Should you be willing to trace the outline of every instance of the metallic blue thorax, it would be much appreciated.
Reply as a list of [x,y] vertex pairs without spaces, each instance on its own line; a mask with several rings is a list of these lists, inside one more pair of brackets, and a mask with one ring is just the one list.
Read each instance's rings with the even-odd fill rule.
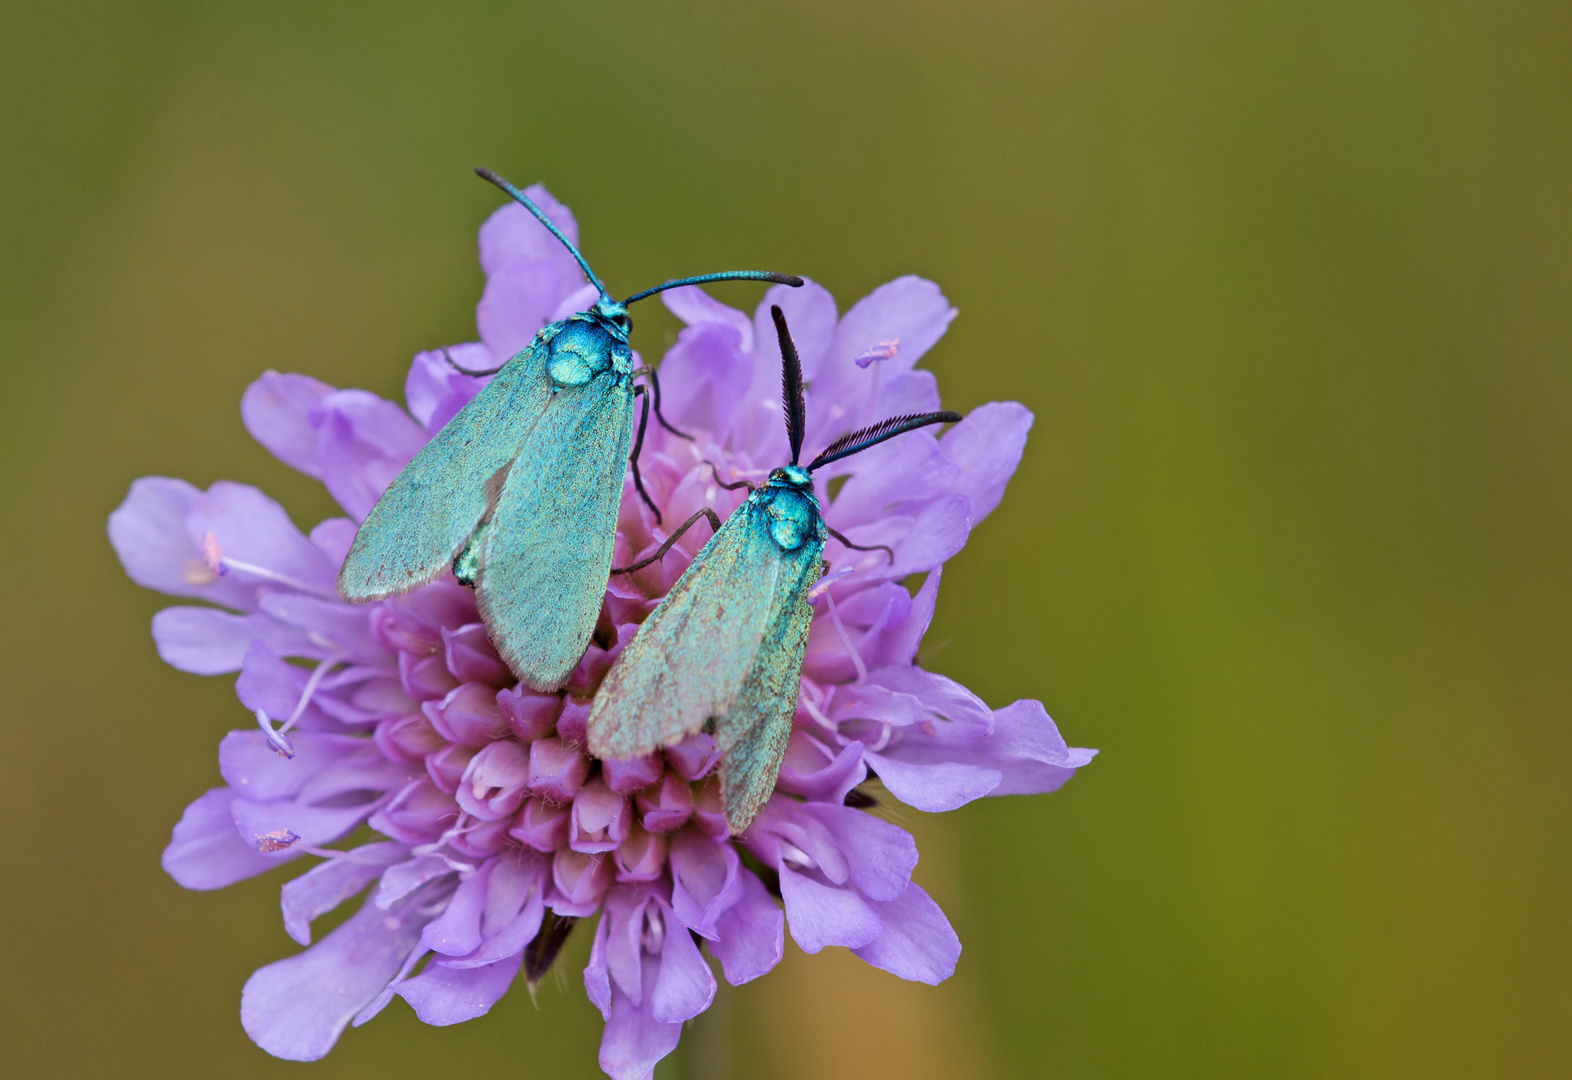
[[769,535],[783,552],[792,552],[811,540],[822,544],[827,536],[819,505],[814,494],[810,475],[799,466],[791,465],[772,470],[766,484],[749,497],[749,501],[767,515]]
[[537,337],[537,344],[547,349],[546,369],[555,390],[584,385],[607,370],[626,377],[632,372],[632,351],[628,344],[628,334],[631,324],[622,305],[602,298],[595,307],[543,328]]

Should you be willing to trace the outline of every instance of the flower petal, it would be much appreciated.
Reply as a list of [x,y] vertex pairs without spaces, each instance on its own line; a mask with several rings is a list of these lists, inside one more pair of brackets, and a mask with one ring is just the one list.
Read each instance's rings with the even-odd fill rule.
[[[662,1022],[653,1018],[649,992],[643,994],[643,1006],[619,989],[613,988],[611,1004],[599,1053],[599,1064],[612,1080],[649,1080],[657,1063],[677,1047],[680,1037],[682,1024]],[[657,977],[658,958],[646,956],[642,962],[644,983],[651,990]]]
[[281,906],[286,930],[295,941],[303,946],[311,944],[310,923],[319,916],[333,910],[377,879],[386,867],[406,857],[407,849],[403,844],[385,841],[363,845],[351,850],[341,857],[327,860],[284,885],[281,894]]
[[319,640],[324,639],[336,646],[335,650],[354,663],[391,667],[395,660],[375,637],[366,610],[336,601],[284,591],[266,592],[259,600],[259,609],[283,623],[296,626]]
[[428,964],[421,974],[399,983],[395,991],[413,1007],[420,1020],[433,1026],[446,1026],[469,1020],[485,1014],[510,987],[522,963],[523,953],[519,952],[493,963],[478,967],[459,969],[436,963]]
[[744,868],[739,875],[742,893],[741,899],[721,914],[716,923],[717,938],[709,944],[710,950],[721,962],[725,976],[732,985],[741,985],[770,971],[782,959],[784,951],[784,914],[757,876]]
[[731,844],[718,844],[703,834],[691,829],[684,829],[674,834],[670,840],[669,858],[673,882],[672,907],[687,927],[707,938],[715,937],[715,922],[726,909],[740,898],[737,883],[741,863]]
[[545,326],[570,282],[564,280],[560,269],[547,260],[526,258],[513,261],[490,275],[476,311],[476,323],[481,337],[494,358],[492,366],[496,366],[530,345],[539,330]]
[[662,905],[665,933],[658,974],[649,996],[651,1017],[660,1022],[681,1023],[705,1011],[713,1000],[717,987],[713,974],[701,955],[693,938],[674,912]]
[[246,1032],[264,1050],[276,1057],[301,1061],[319,1060],[330,1050],[354,1015],[375,999],[394,976],[415,945],[429,916],[422,915],[417,896],[389,911],[380,910],[370,898],[356,914],[307,951],[263,967],[249,978],[242,993],[241,1018]]
[[464,956],[474,951],[482,943],[481,915],[485,902],[490,877],[496,864],[496,860],[488,860],[477,871],[461,880],[444,910],[424,928],[421,940],[422,947],[447,956]]
[[230,810],[236,794],[229,788],[218,788],[207,792],[189,805],[174,828],[171,841],[164,851],[161,862],[164,869],[179,884],[188,889],[207,890],[222,888],[274,868],[278,861],[264,856],[242,838],[236,827]]
[[342,564],[355,538],[358,528],[354,521],[345,517],[336,517],[323,520],[313,527],[308,535],[310,540],[328,559],[331,566],[337,568]]
[[662,414],[680,428],[717,430],[728,426],[742,405],[743,398],[754,375],[751,357],[743,347],[743,336],[731,322],[705,322],[682,330],[675,345],[665,354],[659,370],[662,388]]
[[959,552],[965,544],[972,522],[970,503],[962,496],[951,496],[931,503],[921,511],[906,538],[896,545],[895,568],[887,573],[892,577],[932,570]]
[[951,483],[949,492],[965,495],[971,502],[973,521],[981,520],[997,506],[1009,481],[1019,464],[1034,417],[1030,411],[1017,402],[991,402],[978,407],[942,436],[939,448],[960,468],[960,476]]
[[281,505],[254,487],[220,480],[194,501],[187,518],[187,533],[193,545],[202,545],[210,535],[216,542],[229,575],[261,585],[277,585],[336,599],[336,568],[292,521]]
[[942,575],[942,566],[937,566],[927,574],[920,589],[911,599],[911,606],[899,621],[891,621],[862,642],[861,650],[869,667],[873,669],[913,663],[923,638],[933,618],[938,590]]
[[490,350],[480,343],[467,343],[416,354],[406,379],[405,392],[408,411],[427,432],[434,434],[490,381],[490,376],[475,377],[463,374],[458,368],[469,370],[488,370],[497,366]]
[[1004,781],[993,793],[998,795],[1047,793],[1059,789],[1082,766],[1087,765],[1097,753],[1095,749],[1069,748],[1040,701],[1026,699],[1018,701],[994,712],[995,730],[984,748],[993,760],[1003,764]]
[[913,883],[894,901],[872,902],[883,924],[883,932],[871,943],[853,951],[869,964],[908,980],[935,985],[952,975],[962,948],[958,938],[941,909],[917,884]]
[[316,456],[316,425],[312,422],[311,414],[323,397],[334,392],[335,388],[308,376],[267,371],[247,388],[242,397],[241,411],[244,424],[254,438],[284,463],[315,478],[321,475]]
[[895,899],[905,890],[918,860],[918,854],[914,838],[905,830],[861,810],[836,804],[807,802],[800,805],[798,812],[822,823],[846,857],[852,884],[868,898],[886,901]]
[[[729,326],[736,331],[743,353],[753,353],[755,344],[753,324],[744,313],[711,297],[702,287],[694,285],[668,290],[660,294],[663,304],[675,315],[690,327],[709,325]],[[773,327],[769,336],[774,339]]]
[[137,584],[173,595],[200,598],[232,608],[249,610],[255,607],[255,588],[232,575],[221,575],[210,568],[196,543],[188,535],[186,523],[189,512],[202,493],[184,480],[146,476],[133,482],[125,501],[109,516],[108,536],[127,573]]
[[918,765],[869,751],[865,756],[889,792],[903,803],[926,812],[945,812],[992,793],[1002,781],[1003,774],[996,769],[977,765],[948,762]]
[[264,801],[294,798],[304,785],[322,770],[357,755],[364,759],[365,751],[372,748],[368,740],[349,736],[311,731],[290,733],[295,756],[289,759],[282,758],[272,748],[262,731],[253,728],[229,732],[219,744],[220,773],[237,794],[251,800]]
[[928,431],[915,431],[876,447],[847,461],[851,475],[839,492],[826,515],[828,521],[843,532],[862,524],[875,521],[903,504],[931,499],[933,493],[946,492],[961,478],[961,470],[941,450],[938,440]]
[[840,804],[848,792],[866,779],[868,769],[862,764],[863,744],[854,740],[834,754],[800,727],[792,733],[777,782],[778,789],[813,800]]
[[[858,302],[841,318],[827,355],[813,382],[808,427],[818,439],[833,439],[857,425],[874,378],[885,380],[910,370],[917,360],[941,337],[956,314],[935,283],[910,275],[886,283]],[[856,366],[855,357],[884,343],[895,343],[895,354],[865,369]]]
[[237,615],[211,608],[171,607],[156,613],[152,623],[152,633],[161,659],[180,670],[201,675],[213,675],[241,670],[246,652],[254,642],[261,642],[280,655],[320,659],[326,651],[311,639],[309,633],[299,628],[283,624],[265,614]]
[[[259,844],[281,835],[294,834],[300,843],[318,847],[351,832],[375,807],[375,803],[346,807],[311,806],[295,800],[255,801],[237,797],[231,805],[231,812],[242,839],[248,843]],[[274,862],[293,856],[296,852],[291,848],[269,856]]]
[[[479,250],[482,269],[489,276],[515,260],[523,258],[553,261],[575,276],[580,274],[576,263],[562,245],[522,204],[509,200],[490,215],[479,231]],[[523,190],[525,194],[572,243],[578,244],[579,231],[575,217],[569,208],[560,202],[542,184],[534,184]]]
[[786,918],[795,941],[806,953],[817,953],[830,944],[856,948],[868,944],[879,936],[882,925],[876,912],[852,889],[831,886],[782,865],[779,869]]
[[363,390],[343,390],[324,397],[313,415],[318,421],[317,457],[325,486],[350,516],[362,521],[394,478],[427,441],[427,433],[396,405]]

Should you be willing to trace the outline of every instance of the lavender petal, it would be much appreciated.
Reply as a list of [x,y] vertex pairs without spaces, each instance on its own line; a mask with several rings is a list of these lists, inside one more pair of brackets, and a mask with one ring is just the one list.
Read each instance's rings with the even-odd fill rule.
[[320,1059],[331,1049],[348,1023],[363,1007],[372,1002],[396,974],[418,940],[427,917],[419,913],[419,903],[407,903],[385,913],[369,899],[356,914],[321,941],[304,952],[258,969],[248,980],[242,994],[241,1019],[246,1032],[265,1052],[287,1060],[307,1061]]
[[935,985],[952,975],[961,951],[959,939],[939,906],[914,882],[894,901],[871,902],[883,923],[883,931],[874,941],[852,951],[868,963],[905,979]]

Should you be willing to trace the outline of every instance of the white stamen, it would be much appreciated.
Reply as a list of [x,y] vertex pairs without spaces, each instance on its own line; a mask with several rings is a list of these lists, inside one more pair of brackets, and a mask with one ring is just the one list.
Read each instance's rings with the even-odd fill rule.
[[850,655],[858,676],[856,681],[861,682],[866,680],[868,672],[859,652],[852,643],[840,619],[832,592],[826,592],[825,595],[833,624],[841,641]]
[[651,905],[645,909],[641,939],[644,950],[652,954],[658,954],[662,952],[664,941],[664,922],[654,914],[654,906]]
[[309,678],[292,713],[275,734],[281,736],[296,724],[304,712],[329,669],[345,658],[340,654],[330,654],[320,662]]
[[811,699],[806,693],[799,693],[799,701],[813,719],[831,732],[838,732],[838,725],[831,721]]
[[810,603],[827,594],[832,585],[838,581],[855,572],[856,568],[850,565],[844,565],[821,578],[809,591],[808,596]]
[[805,852],[782,840],[781,845],[781,857],[783,861],[805,868],[811,868],[814,864],[812,859]]
[[260,566],[220,555],[218,561],[220,568],[217,572],[224,573],[228,569],[233,569],[274,582],[307,594],[337,602],[342,602],[336,591],[328,590]]

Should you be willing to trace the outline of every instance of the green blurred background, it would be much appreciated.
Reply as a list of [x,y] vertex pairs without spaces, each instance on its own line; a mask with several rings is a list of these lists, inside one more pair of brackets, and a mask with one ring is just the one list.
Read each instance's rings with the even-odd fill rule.
[[[577,212],[587,253],[615,290],[741,263],[807,273],[849,304],[880,282],[911,271],[937,279],[963,314],[926,361],[956,409],[1013,397],[1037,412],[1031,443],[1006,501],[951,566],[924,660],[998,704],[1041,697],[1071,742],[1103,754],[1057,796],[987,801],[941,817],[905,813],[924,850],[917,877],[943,902],[966,946],[957,975],[940,989],[908,986],[837,953],[803,957],[728,997],[737,1077],[1558,1076],[1572,1075],[1572,574],[1572,7],[1562,2],[908,3],[690,4],[13,4],[0,13],[0,498],[6,566],[0,802],[7,852],[0,934],[0,1070],[10,1077],[594,1076],[598,1017],[582,997],[583,939],[564,979],[455,1029],[423,1028],[401,1002],[309,1068],[267,1059],[238,1026],[238,990],[252,968],[295,949],[280,927],[276,879],[187,894],[161,874],[157,857],[184,804],[215,781],[217,738],[247,721],[228,680],[181,675],[157,661],[147,622],[164,601],[125,580],[104,536],[105,517],[143,473],[253,482],[280,497],[304,526],[334,512],[324,492],[250,442],[237,415],[241,389],[270,366],[397,397],[414,351],[473,337],[477,227],[499,200],[471,166],[545,183]],[[660,307],[641,306],[635,345],[658,356],[677,325]],[[736,285],[721,295],[751,307],[760,290]]]

